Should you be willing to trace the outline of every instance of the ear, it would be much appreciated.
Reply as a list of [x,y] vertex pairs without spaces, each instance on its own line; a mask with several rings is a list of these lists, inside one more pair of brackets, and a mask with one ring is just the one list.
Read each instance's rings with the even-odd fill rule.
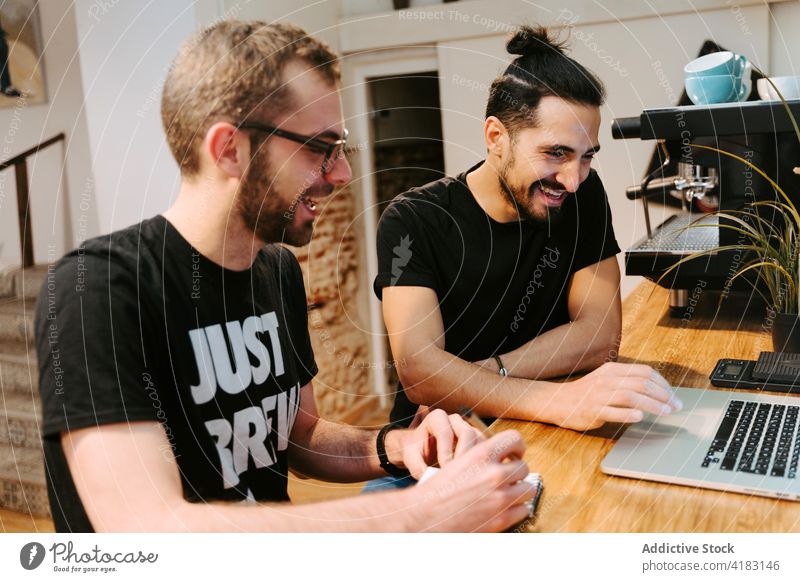
[[486,120],[484,126],[484,134],[485,142],[488,152],[499,157],[503,157],[505,152],[509,145],[510,141],[507,129],[497,117],[493,116],[489,116]]
[[212,164],[231,178],[242,178],[250,160],[250,144],[247,134],[237,130],[235,126],[227,122],[219,122],[212,125],[207,132],[203,144],[204,149]]

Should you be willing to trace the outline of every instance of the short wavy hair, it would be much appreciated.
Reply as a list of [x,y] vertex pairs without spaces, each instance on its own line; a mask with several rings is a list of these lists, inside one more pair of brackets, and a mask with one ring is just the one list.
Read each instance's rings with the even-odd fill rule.
[[165,81],[161,103],[161,116],[167,142],[183,176],[190,177],[199,173],[199,146],[210,126],[222,120],[237,124],[251,116],[258,115],[261,121],[268,121],[286,112],[292,103],[292,97],[285,84],[282,73],[287,64],[296,60],[305,62],[332,84],[338,84],[341,76],[337,55],[323,42],[309,35],[302,29],[291,24],[254,21],[224,20],[208,27],[186,41],[172,64]]

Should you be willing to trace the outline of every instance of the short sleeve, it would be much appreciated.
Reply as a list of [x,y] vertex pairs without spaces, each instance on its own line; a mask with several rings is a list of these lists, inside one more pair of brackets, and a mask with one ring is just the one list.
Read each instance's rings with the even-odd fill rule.
[[586,181],[576,195],[577,205],[576,225],[577,241],[575,256],[571,269],[573,273],[619,253],[620,249],[616,240],[612,222],[611,212],[606,193],[601,180],[596,172],[592,171]]
[[290,326],[290,340],[297,363],[300,386],[305,386],[317,375],[318,371],[309,333],[308,316],[308,309],[302,271],[296,257],[289,250],[281,248],[283,271],[285,275],[285,288],[281,290],[283,305],[288,309],[287,320]]
[[112,423],[159,419],[145,388],[150,373],[146,365],[141,322],[142,311],[139,305],[135,274],[131,267],[126,267],[114,260],[78,252],[66,257],[49,270],[37,301],[35,326],[36,344],[40,373],[40,389],[43,413],[43,435],[47,437],[75,429]]
[[412,201],[408,199],[398,198],[385,210],[379,222],[377,236],[378,274],[373,285],[376,296],[381,300],[383,288],[391,286],[418,286],[436,289],[436,280],[423,229],[419,227],[419,217]]

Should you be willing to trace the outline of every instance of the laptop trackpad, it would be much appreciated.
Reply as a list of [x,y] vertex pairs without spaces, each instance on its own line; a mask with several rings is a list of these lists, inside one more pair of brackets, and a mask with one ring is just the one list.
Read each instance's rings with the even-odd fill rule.
[[626,439],[631,438],[638,440],[654,440],[683,438],[700,439],[713,438],[721,415],[719,409],[710,409],[706,410],[695,410],[664,416],[647,415],[642,421],[628,428],[622,438]]

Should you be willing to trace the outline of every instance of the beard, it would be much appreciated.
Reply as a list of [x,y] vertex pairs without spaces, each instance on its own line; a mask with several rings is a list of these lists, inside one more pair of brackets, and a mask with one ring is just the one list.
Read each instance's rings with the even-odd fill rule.
[[[276,174],[266,154],[262,154],[262,159],[250,163],[237,193],[237,210],[245,225],[257,238],[265,243],[279,242],[298,247],[307,245],[311,240],[313,233],[313,220],[299,224],[295,224],[295,216],[302,199],[313,191],[309,188],[303,190],[293,198],[283,194],[276,178]],[[334,189],[328,184],[320,188],[323,195],[329,194]]]
[[512,178],[512,169],[515,163],[515,157],[512,150],[510,157],[503,165],[499,173],[500,189],[508,201],[517,211],[519,216],[527,221],[539,224],[548,224],[552,226],[558,225],[561,221],[561,207],[551,207],[544,205],[536,205],[535,198],[535,190],[541,186],[556,190],[564,190],[564,186],[556,182],[545,180],[538,180],[527,186],[517,183]]

